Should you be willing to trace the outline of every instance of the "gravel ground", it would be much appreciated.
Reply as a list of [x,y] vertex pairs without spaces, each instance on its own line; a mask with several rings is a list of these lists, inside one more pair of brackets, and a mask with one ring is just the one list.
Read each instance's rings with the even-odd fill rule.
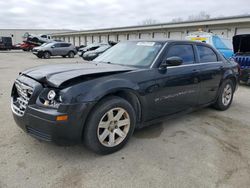
[[136,131],[127,146],[119,152],[106,156],[99,156],[85,149],[82,145],[62,147],[39,141],[25,134],[14,122],[10,108],[10,93],[12,84],[19,72],[27,68],[39,65],[66,62],[83,62],[77,57],[73,59],[65,58],[39,59],[27,52],[11,51],[13,52],[0,52],[0,134],[0,188],[11,187],[23,187],[27,188],[42,187],[64,188],[75,187],[186,187],[219,187],[246,188],[250,187],[250,91],[250,87],[240,85],[231,108],[223,113],[211,108],[207,108],[187,115]]

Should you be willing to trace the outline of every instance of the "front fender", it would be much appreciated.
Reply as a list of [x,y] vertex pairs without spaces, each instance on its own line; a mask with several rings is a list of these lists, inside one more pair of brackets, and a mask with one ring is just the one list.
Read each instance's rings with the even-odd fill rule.
[[82,99],[81,97],[79,98],[82,102],[82,100],[93,101],[97,101],[104,97],[104,96],[118,91],[125,90],[131,90],[135,91],[139,89],[138,85],[128,80],[120,79],[113,79],[111,80],[107,80],[103,82],[97,84],[90,89],[83,97]]
[[228,69],[224,72],[223,77],[220,83],[220,87],[224,81],[228,79],[233,79],[231,80],[235,81],[235,87],[237,88],[238,83],[239,79],[238,80],[239,74],[237,68],[237,66],[234,71],[234,68],[230,69]]
[[109,94],[119,91],[124,90],[128,90],[137,91],[139,90],[139,86],[135,83],[134,83],[129,80],[122,79],[118,78],[111,78],[113,79],[109,79],[103,80],[99,79],[88,83],[83,83],[72,86],[72,87],[65,90],[65,95],[66,93],[69,98],[71,95],[71,102],[75,103],[84,102],[92,102],[100,100],[100,99]]

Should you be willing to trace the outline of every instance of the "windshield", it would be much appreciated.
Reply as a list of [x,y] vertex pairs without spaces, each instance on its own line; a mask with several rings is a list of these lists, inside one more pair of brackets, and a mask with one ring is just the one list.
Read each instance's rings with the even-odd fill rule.
[[215,48],[220,49],[228,49],[232,50],[233,48],[232,41],[230,39],[226,39],[218,37],[219,36],[215,36],[211,39],[213,40],[213,45],[214,43]]
[[94,60],[94,61],[99,62],[105,62],[109,63],[122,65],[133,66],[146,67],[152,64],[153,60],[154,60],[161,49],[163,45],[163,43],[157,42],[146,42],[126,41],[128,42],[123,42],[119,43],[105,52]]
[[100,52],[104,51],[109,48],[111,47],[107,45],[103,45],[105,46],[102,46],[98,48],[95,50],[93,51],[96,52]]
[[95,47],[99,47],[103,44],[98,43],[94,43],[92,44],[91,44],[83,48],[84,49],[89,49]]

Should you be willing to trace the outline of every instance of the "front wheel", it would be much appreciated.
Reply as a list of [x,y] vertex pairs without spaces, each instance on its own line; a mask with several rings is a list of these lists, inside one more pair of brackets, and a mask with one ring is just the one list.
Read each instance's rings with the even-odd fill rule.
[[43,55],[44,58],[46,59],[50,59],[51,56],[49,52],[45,51]]
[[136,121],[136,117],[135,112],[133,108],[130,103],[123,99],[119,97],[108,97],[100,102],[94,109],[91,113],[86,125],[84,133],[84,142],[87,147],[93,151],[100,154],[109,154],[117,151],[121,149],[127,142],[133,133],[135,127]]
[[214,105],[215,108],[222,111],[227,110],[230,106],[233,100],[233,98],[235,87],[234,82],[233,84],[232,80],[226,80],[222,83],[221,87],[219,91],[219,95],[217,100],[215,104]]

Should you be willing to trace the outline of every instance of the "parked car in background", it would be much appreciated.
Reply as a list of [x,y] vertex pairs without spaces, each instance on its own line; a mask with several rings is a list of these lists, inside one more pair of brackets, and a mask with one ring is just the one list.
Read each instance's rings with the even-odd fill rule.
[[102,46],[107,45],[107,43],[95,43],[91,44],[83,48],[81,48],[78,50],[78,54],[81,58],[82,57],[84,53],[88,51],[92,51],[97,49],[101,47]]
[[232,57],[233,55],[233,50],[232,39],[224,38],[212,33],[209,33],[200,31],[198,32],[191,33],[185,38],[188,40],[202,42],[209,44],[215,48],[223,55],[228,59]]
[[23,36],[23,41],[37,44],[41,44],[40,45],[44,43],[48,43],[53,42],[53,40],[50,35],[44,34],[40,34],[40,35],[25,33]]
[[19,43],[12,46],[13,51],[14,50],[21,50],[22,48],[21,47],[21,43]]
[[23,42],[20,46],[20,48],[24,51],[32,51],[33,49],[34,48],[38,46],[38,45],[31,43],[27,42]]
[[68,56],[70,58],[74,58],[75,54],[76,56],[77,51],[76,49],[72,44],[63,42],[53,42],[51,43],[45,43],[42,45],[38,47],[33,48],[32,52],[33,52],[34,56],[35,55],[39,58],[43,58],[47,59],[51,57],[52,56],[60,56],[64,57],[64,58]]
[[81,46],[76,46],[76,50],[79,51],[79,49],[84,48],[87,46],[85,45],[79,45]]
[[13,45],[12,47],[12,38],[10,37],[1,37],[0,35],[0,50],[8,50],[12,49]]
[[250,34],[246,34],[244,35],[237,35],[233,37],[233,41],[234,53],[235,53],[233,59],[239,64],[241,71],[241,73],[240,80],[250,85]]
[[21,72],[14,83],[11,95],[11,107],[15,121],[20,127],[30,135],[45,141],[64,142],[84,142],[86,146],[97,153],[108,154],[117,151],[123,147],[132,135],[135,129],[160,121],[164,118],[178,115],[206,106],[212,105],[219,110],[228,110],[233,100],[234,93],[237,88],[239,71],[237,63],[229,61],[222,56],[219,52],[208,44],[189,41],[181,41],[159,40],[144,41],[140,40],[122,42],[114,46],[91,62],[71,64],[63,64],[49,65],[37,67]]
[[108,45],[103,45],[98,48],[95,50],[85,52],[82,56],[83,59],[89,61],[93,60],[94,59],[99,56],[99,55],[103,53],[111,47],[111,46],[107,44]]

